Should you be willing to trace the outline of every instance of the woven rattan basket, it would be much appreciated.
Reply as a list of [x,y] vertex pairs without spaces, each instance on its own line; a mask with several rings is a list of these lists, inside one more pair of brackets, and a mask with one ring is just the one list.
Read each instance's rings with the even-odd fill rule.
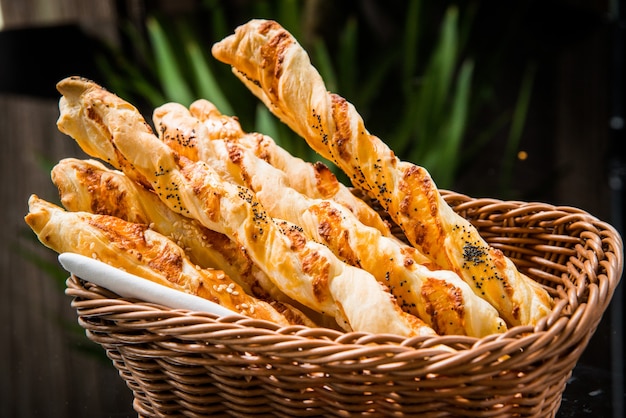
[[[102,346],[134,395],[134,407],[139,416],[153,417],[172,416],[357,416],[555,417],[568,378],[596,328],[620,280],[623,264],[622,241],[615,229],[578,209],[541,204],[470,198],[456,193],[442,192],[449,204],[475,225],[490,244],[504,251],[524,273],[546,286],[557,300],[553,311],[535,327],[514,327],[504,334],[479,339],[460,336],[406,338],[300,327],[280,328],[272,323],[236,316],[224,317],[171,309],[121,297],[71,275],[67,291],[89,338]],[[457,350],[453,353],[441,349],[442,343]]]

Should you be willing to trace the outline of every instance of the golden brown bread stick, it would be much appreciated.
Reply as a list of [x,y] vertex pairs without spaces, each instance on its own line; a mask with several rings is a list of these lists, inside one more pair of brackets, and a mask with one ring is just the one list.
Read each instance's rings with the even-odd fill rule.
[[[380,215],[363,201],[355,196],[346,186],[342,184],[327,166],[321,162],[311,163],[294,156],[275,142],[271,137],[257,133],[245,133],[236,119],[222,114],[213,104],[201,98],[190,105],[189,113],[204,124],[209,138],[234,140],[240,145],[253,151],[256,155],[287,174],[290,186],[296,190],[308,196],[315,198],[331,199],[351,210],[363,223],[379,230],[383,235],[391,236],[388,223],[384,222]],[[167,105],[160,110],[176,112],[182,117],[189,117],[180,108],[176,109]],[[154,121],[156,126],[161,126],[163,113],[159,114],[159,109],[154,114],[158,116]],[[177,119],[173,126],[180,125],[181,121]],[[198,145],[202,147],[202,141]]]
[[[289,221],[302,227],[308,236],[326,245],[339,257],[350,264],[363,268],[373,274],[376,279],[390,289],[404,310],[420,317],[439,334],[457,334],[479,336],[506,331],[506,326],[493,307],[473,293],[467,284],[451,271],[431,271],[424,264],[430,261],[412,247],[383,235],[377,230],[363,224],[346,208],[330,200],[312,199],[290,187],[290,179],[287,174],[258,157],[249,149],[241,147],[237,138],[224,141],[211,134],[182,106],[167,104],[154,113],[159,115],[155,120],[163,141],[182,155],[205,161],[229,178],[252,189],[261,203],[271,216]],[[224,159],[232,161],[237,168]]]
[[229,143],[229,156],[241,169],[242,177],[271,216],[287,220],[300,226],[313,239],[326,245],[340,258],[352,265],[360,267],[368,271],[395,296],[404,310],[421,318],[439,334],[453,334],[479,337],[505,331],[507,326],[490,304],[473,293],[469,285],[450,270],[432,270],[428,268],[429,260],[412,247],[383,235],[376,229],[363,224],[346,208],[330,200],[310,198],[289,187],[286,174],[234,143]]
[[249,296],[222,271],[218,270],[198,268],[189,261],[183,250],[166,237],[151,230],[144,225],[127,222],[114,216],[98,215],[86,212],[68,212],[57,206],[34,195],[29,198],[29,212],[24,219],[37,235],[43,244],[59,253],[70,252],[97,259],[127,272],[168,287],[202,297],[234,311],[248,316],[272,321],[282,325],[289,325],[289,321],[269,304]]
[[245,85],[266,104],[272,112],[308,142],[311,147],[336,164],[348,175],[354,185],[375,197],[404,232],[409,241],[441,266],[453,270],[471,286],[475,293],[490,302],[510,325],[532,324],[551,311],[552,299],[542,287],[518,271],[512,262],[500,251],[488,245],[471,224],[453,211],[443,199],[427,171],[422,167],[400,160],[384,142],[368,132],[361,117],[350,103],[340,96],[328,92],[320,75],[311,64],[307,54],[293,37],[276,22],[264,20],[253,20],[235,29],[234,33],[213,46],[212,51],[216,58],[232,66],[234,72]]
[[[293,307],[293,301],[280,292],[266,275],[249,258],[242,248],[224,235],[204,227],[194,220],[183,216],[170,210],[151,190],[147,190],[118,171],[109,169],[98,161],[66,158],[53,167],[51,174],[53,182],[58,188],[61,202],[66,209],[76,212],[81,211],[118,217],[126,221],[145,225],[171,239],[184,250],[191,262],[201,267],[222,270],[247,293],[263,300],[273,300],[281,303],[274,306],[293,322],[311,326],[315,323],[301,311],[301,306]],[[315,318],[323,323],[322,318]]]
[[[112,142],[116,149],[131,163],[124,170],[135,170],[150,182],[153,188],[170,209],[196,219],[205,226],[225,234],[245,247],[249,255],[288,296],[317,311],[335,317],[340,325],[352,330],[380,333],[388,332],[403,335],[435,335],[434,331],[417,318],[402,311],[392,298],[369,273],[341,262],[324,246],[307,239],[295,227],[281,228],[269,217],[249,190],[223,180],[204,162],[192,162],[176,154],[155,136],[136,109],[116,96],[83,80],[71,78],[58,83],[58,90],[65,96],[69,106],[92,109],[88,112],[73,111],[61,114],[60,119],[78,117],[90,119],[105,134],[92,137],[98,140],[104,139]],[[72,84],[68,90],[65,84]]]

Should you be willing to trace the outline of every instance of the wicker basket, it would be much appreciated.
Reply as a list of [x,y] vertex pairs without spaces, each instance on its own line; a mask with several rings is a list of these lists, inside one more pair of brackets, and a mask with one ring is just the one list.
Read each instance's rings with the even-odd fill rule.
[[[555,417],[567,380],[597,326],[620,279],[623,265],[621,237],[611,226],[578,209],[540,204],[473,198],[445,191],[444,198],[463,216],[475,224],[488,243],[504,251],[522,271],[548,288],[556,300],[554,311],[535,327],[518,326],[503,334],[480,339],[460,336],[406,338],[390,335],[348,333],[297,326],[281,328],[271,323],[239,316],[219,317],[209,314],[175,310],[135,300],[123,299],[108,291],[70,275],[67,291],[89,338],[102,346],[134,395],[134,407],[139,416],[153,417],[172,416],[357,416]],[[442,343],[459,351],[451,353],[440,348]]]

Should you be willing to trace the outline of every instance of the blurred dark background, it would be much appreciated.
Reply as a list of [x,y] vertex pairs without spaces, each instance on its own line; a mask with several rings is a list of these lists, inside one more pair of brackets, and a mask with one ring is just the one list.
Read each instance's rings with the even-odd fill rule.
[[[581,208],[623,231],[624,159],[623,6],[619,0],[479,1],[406,2],[395,0],[307,1],[81,0],[0,0],[0,119],[2,219],[6,220],[1,239],[1,340],[0,417],[134,416],[131,394],[103,354],[83,336],[63,289],[64,272],[58,271],[55,255],[40,246],[22,221],[31,192],[53,201],[58,199],[49,177],[50,166],[63,157],[83,155],[73,142],[56,131],[57,103],[56,81],[73,74],[91,78],[138,106],[148,119],[154,106],[166,101],[208,96],[217,103],[221,95],[206,90],[207,81],[192,71],[204,66],[216,80],[228,110],[239,116],[246,130],[269,129],[286,147],[308,159],[314,158],[280,124],[259,115],[258,101],[224,67],[210,58],[210,45],[255,16],[277,20],[299,39],[332,89],[354,103],[371,132],[385,140],[400,157],[428,167],[438,185],[474,196],[544,202]],[[622,417],[624,412],[623,291],[622,284],[566,389],[561,416]],[[168,59],[177,63],[173,69],[164,64]],[[189,46],[192,39],[201,53]]]

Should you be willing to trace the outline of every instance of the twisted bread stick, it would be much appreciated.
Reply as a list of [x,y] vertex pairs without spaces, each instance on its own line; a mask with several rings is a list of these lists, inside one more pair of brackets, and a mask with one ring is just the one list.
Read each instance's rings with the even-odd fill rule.
[[250,151],[231,143],[228,148],[230,157],[241,169],[242,177],[271,216],[287,220],[301,226],[308,235],[327,246],[340,258],[352,265],[360,267],[374,275],[378,281],[388,287],[404,310],[421,318],[439,334],[458,335],[468,335],[478,337],[505,331],[507,326],[492,306],[472,292],[471,288],[454,273],[447,270],[431,270],[427,267],[429,260],[412,247],[383,235],[377,230],[362,224],[349,210],[331,200],[311,199],[289,187],[286,175],[264,161],[256,157]]
[[[193,116],[187,108],[177,103],[167,103],[154,110],[153,119],[161,140],[179,156],[183,156],[192,161],[202,161],[208,163],[223,178],[237,184],[242,184],[238,166],[230,162],[227,150],[222,142],[213,140],[206,126]],[[233,138],[240,136],[240,127],[235,136],[233,129],[229,129],[228,137]],[[216,130],[212,134],[217,135]],[[222,130],[218,128],[221,135]]]
[[[184,250],[192,263],[201,267],[221,270],[241,287],[245,292],[261,299],[279,301],[274,307],[292,322],[310,326],[316,325],[301,310],[301,306],[293,307],[293,301],[280,292],[267,276],[254,264],[240,247],[224,235],[204,227],[194,220],[183,216],[170,210],[152,191],[146,190],[120,172],[108,169],[98,161],[67,158],[62,160],[51,171],[53,183],[58,187],[62,205],[67,209],[74,212],[82,211],[118,217],[128,222],[147,225],[155,231],[168,237]],[[319,318],[315,319],[321,323],[326,322]]]
[[[252,189],[259,200],[270,216],[286,220],[303,228],[305,233],[312,238],[327,245],[338,257],[352,265],[363,268],[374,275],[378,281],[388,287],[404,310],[421,318],[439,334],[451,334],[481,336],[504,331],[506,326],[493,307],[473,293],[467,284],[451,271],[431,271],[424,265],[431,261],[411,247],[383,235],[377,230],[361,223],[351,211],[331,200],[313,199],[289,187],[291,183],[288,175],[255,155],[251,150],[239,146],[239,139],[232,140],[227,144],[220,139],[209,139],[207,130],[181,106],[168,104],[157,111],[158,117],[155,121],[164,142],[182,155],[208,162],[221,173]],[[223,159],[230,159],[240,170],[234,168]]]
[[[74,106],[68,102],[65,96],[60,98],[59,105],[61,114],[67,116],[60,118],[57,122],[57,126],[60,131],[69,135],[69,132],[73,132],[78,145],[90,156],[98,158],[106,162],[115,168],[121,170],[126,169],[129,173],[130,178],[147,188],[150,188],[150,182],[138,173],[133,171],[128,161],[119,152],[112,143],[101,136],[108,134],[101,127],[101,122],[89,107]],[[90,81],[80,77],[71,77],[75,82],[68,82],[64,83],[64,88],[67,96],[70,97],[80,94],[85,86],[89,85]],[[93,84],[86,88],[97,88]],[[90,117],[85,117],[84,113],[90,115]]]
[[453,270],[471,286],[475,293],[490,302],[510,325],[532,324],[551,311],[552,301],[546,291],[536,283],[519,272],[511,261],[500,251],[489,246],[470,223],[454,212],[444,201],[427,171],[421,167],[398,159],[387,145],[366,130],[363,120],[351,104],[341,97],[328,92],[320,75],[311,64],[308,56],[295,39],[275,21],[253,20],[235,29],[235,33],[214,45],[211,51],[216,58],[232,66],[234,72],[247,87],[268,106],[272,112],[308,142],[310,146],[326,158],[336,163],[348,176],[354,185],[375,197],[404,232],[410,242],[444,268]]
[[252,193],[247,189],[223,180],[204,162],[192,162],[176,154],[154,135],[137,110],[126,102],[91,83],[71,77],[58,84],[59,91],[66,96],[67,103],[72,107],[91,109],[90,112],[62,112],[61,120],[79,115],[96,123],[105,135],[94,136],[95,141],[105,138],[132,164],[125,166],[125,170],[135,170],[150,181],[152,187],[171,210],[198,220],[202,225],[224,234],[244,246],[254,262],[259,265],[285,294],[314,310],[334,317],[345,329],[377,333],[392,333],[405,336],[420,335],[435,335],[434,331],[417,318],[402,311],[395,301],[369,273],[341,262],[323,245],[309,240],[295,227],[281,229],[265,212]]
[[146,225],[169,238],[186,251],[191,261],[196,265],[224,270],[230,277],[242,279],[241,284],[248,293],[259,287],[253,274],[251,261],[225,236],[202,226],[196,221],[171,211],[153,192],[140,186],[119,171],[110,170],[97,160],[82,160],[71,158],[65,158],[52,168],[51,175],[52,181],[58,189],[61,202],[66,209],[74,212],[81,211],[118,217],[126,221]]
[[257,133],[245,133],[236,119],[221,114],[213,104],[201,98],[190,105],[189,112],[204,124],[210,138],[217,139],[234,140],[240,145],[251,150],[256,155],[287,174],[290,187],[312,198],[330,199],[343,205],[354,213],[359,219],[364,224],[378,229],[383,235],[391,236],[389,225],[382,220],[379,214],[362,200],[357,198],[346,186],[341,183],[327,166],[321,162],[310,163],[294,156],[278,145],[271,137]]
[[116,217],[85,212],[69,212],[34,195],[29,200],[29,212],[24,219],[37,235],[43,244],[59,253],[71,252],[98,259],[130,273],[168,287],[202,297],[234,311],[256,318],[270,320],[282,325],[289,325],[289,321],[269,304],[249,296],[222,271],[198,268],[189,261],[182,249],[164,236],[149,229],[145,225],[130,223]]

